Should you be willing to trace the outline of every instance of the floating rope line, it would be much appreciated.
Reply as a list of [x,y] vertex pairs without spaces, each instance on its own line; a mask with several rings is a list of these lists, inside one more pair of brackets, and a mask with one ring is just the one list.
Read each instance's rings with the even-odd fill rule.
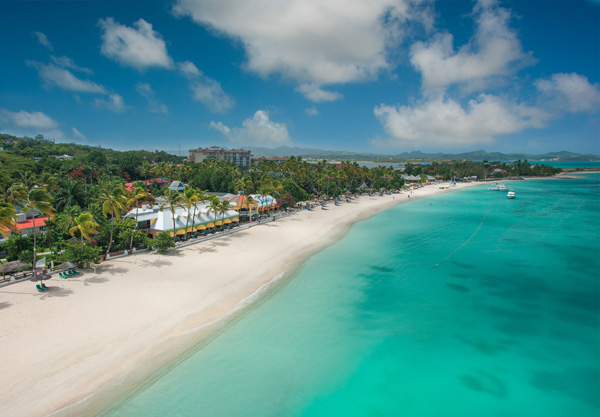
[[[490,204],[488,209],[483,218],[479,226],[475,232],[471,235],[467,241],[466,241],[459,247],[451,253],[444,258],[444,261],[451,257],[453,255],[461,249],[470,242],[480,230],[487,216],[491,210],[491,204]],[[438,264],[435,265],[438,266]]]

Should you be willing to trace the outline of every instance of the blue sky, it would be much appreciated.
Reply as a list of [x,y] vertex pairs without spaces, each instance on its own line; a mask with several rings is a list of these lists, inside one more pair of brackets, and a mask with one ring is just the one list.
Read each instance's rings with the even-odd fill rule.
[[426,1],[422,0],[302,0],[46,1],[0,1],[0,32],[2,60],[0,67],[0,132],[33,136],[39,133],[58,142],[73,142],[116,149],[160,149],[187,155],[187,150],[203,146],[245,147],[252,146],[276,147],[281,145],[392,154],[411,150],[457,152],[481,149],[491,151],[539,153],[562,150],[600,154],[600,3],[595,0]]

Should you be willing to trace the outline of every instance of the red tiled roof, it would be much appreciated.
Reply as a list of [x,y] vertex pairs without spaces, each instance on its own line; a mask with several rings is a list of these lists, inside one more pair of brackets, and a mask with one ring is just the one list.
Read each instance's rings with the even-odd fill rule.
[[[32,219],[28,219],[24,222],[20,222],[16,223],[17,228],[20,230],[31,228],[33,228],[33,221]],[[35,227],[37,228],[43,226],[45,226],[45,221],[50,217],[48,216],[43,216],[35,219]],[[9,229],[5,228],[0,228],[0,230],[4,230],[5,231]]]

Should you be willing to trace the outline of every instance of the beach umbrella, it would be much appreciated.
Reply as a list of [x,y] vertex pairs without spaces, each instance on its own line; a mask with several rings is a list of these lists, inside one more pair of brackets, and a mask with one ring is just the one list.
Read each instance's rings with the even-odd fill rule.
[[34,282],[46,280],[50,279],[52,276],[49,274],[39,274],[32,276],[30,279],[30,281]]
[[75,263],[68,261],[64,263],[60,265],[59,264],[59,268],[63,269],[67,269],[76,268],[77,266]]
[[14,261],[12,262],[7,262],[6,264],[0,265],[0,273],[2,273],[4,278],[4,274],[17,271],[30,268],[28,264],[21,261]]

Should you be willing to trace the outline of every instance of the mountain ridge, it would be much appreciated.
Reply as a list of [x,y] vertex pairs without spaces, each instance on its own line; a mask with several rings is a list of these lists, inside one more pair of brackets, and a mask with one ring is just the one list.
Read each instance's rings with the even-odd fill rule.
[[549,152],[541,154],[515,153],[489,152],[482,150],[478,150],[454,154],[444,153],[427,153],[419,151],[404,152],[397,154],[381,154],[326,150],[317,148],[307,148],[283,146],[275,148],[270,148],[250,146],[246,148],[251,150],[255,157],[263,156],[268,157],[301,156],[304,158],[321,159],[351,159],[355,160],[364,159],[444,159],[479,161],[487,160],[492,161],[528,160],[543,161],[600,161],[600,155],[575,153],[567,151]]

